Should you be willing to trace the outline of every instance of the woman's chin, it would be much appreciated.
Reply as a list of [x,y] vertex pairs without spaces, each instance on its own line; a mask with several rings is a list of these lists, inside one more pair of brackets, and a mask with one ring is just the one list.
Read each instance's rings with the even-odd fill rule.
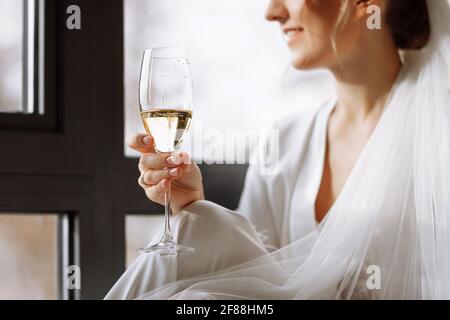
[[302,50],[299,48],[291,48],[291,54],[290,52],[292,66],[296,69],[303,70],[301,69],[307,68],[308,65],[310,60],[311,60],[309,55],[304,51],[306,50]]
[[319,59],[318,56],[314,55],[307,55],[303,54],[293,53],[292,55],[291,64],[295,69],[300,70],[308,70],[320,68],[326,68],[326,64],[323,59]]
[[302,59],[294,58],[291,63],[294,68],[298,70],[307,70],[315,68],[312,66],[311,61],[308,59]]

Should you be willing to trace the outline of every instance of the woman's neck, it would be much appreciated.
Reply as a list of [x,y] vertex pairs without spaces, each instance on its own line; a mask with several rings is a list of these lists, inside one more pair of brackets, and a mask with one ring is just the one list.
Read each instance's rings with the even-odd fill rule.
[[[338,100],[336,111],[341,113],[345,118],[351,121],[363,121],[372,115],[381,115],[388,98],[402,65],[397,49],[393,46],[381,47],[377,49],[371,48],[363,53],[356,53],[350,63],[344,64],[333,72],[336,79],[336,89]],[[365,54],[362,60],[361,54]]]

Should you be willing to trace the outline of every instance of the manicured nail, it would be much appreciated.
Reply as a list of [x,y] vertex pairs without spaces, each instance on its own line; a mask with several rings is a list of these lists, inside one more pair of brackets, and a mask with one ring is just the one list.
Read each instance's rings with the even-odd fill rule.
[[171,165],[177,165],[181,164],[181,160],[177,157],[174,155],[170,156],[167,160],[167,163]]
[[143,140],[144,144],[149,145],[152,143],[152,137],[150,136],[146,136]]
[[170,175],[175,177],[176,176],[178,175],[178,168],[176,168],[169,171],[169,173]]
[[192,162],[192,160],[189,154],[185,153],[184,153],[182,157],[183,160],[181,161],[185,164],[191,164]]

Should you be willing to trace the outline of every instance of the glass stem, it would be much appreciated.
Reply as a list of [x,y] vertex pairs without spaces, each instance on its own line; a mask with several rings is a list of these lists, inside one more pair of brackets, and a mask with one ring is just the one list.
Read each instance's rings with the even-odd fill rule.
[[168,184],[168,188],[165,194],[165,229],[163,237],[160,242],[163,243],[173,243],[174,241],[172,236],[170,223],[171,213],[171,207],[170,203],[171,197],[171,182],[169,179]]

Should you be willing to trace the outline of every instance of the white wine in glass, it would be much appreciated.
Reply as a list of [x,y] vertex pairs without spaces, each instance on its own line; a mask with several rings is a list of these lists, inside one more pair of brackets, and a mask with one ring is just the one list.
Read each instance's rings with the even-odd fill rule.
[[154,137],[156,151],[162,153],[170,153],[178,151],[181,146],[185,135],[190,126],[192,118],[192,111],[172,109],[160,109],[141,112],[141,117],[146,131]]
[[[181,49],[177,48],[162,47],[145,50],[142,64],[139,91],[140,112],[145,131],[153,137],[155,151],[162,154],[171,154],[180,150],[184,138],[191,124],[193,112],[192,81],[187,54]],[[171,232],[170,222],[171,212],[170,204],[171,192],[171,183],[169,183],[168,190],[165,195],[165,232],[159,243],[148,246],[138,250],[142,253],[174,254],[194,252],[193,248],[184,246],[175,242]]]

